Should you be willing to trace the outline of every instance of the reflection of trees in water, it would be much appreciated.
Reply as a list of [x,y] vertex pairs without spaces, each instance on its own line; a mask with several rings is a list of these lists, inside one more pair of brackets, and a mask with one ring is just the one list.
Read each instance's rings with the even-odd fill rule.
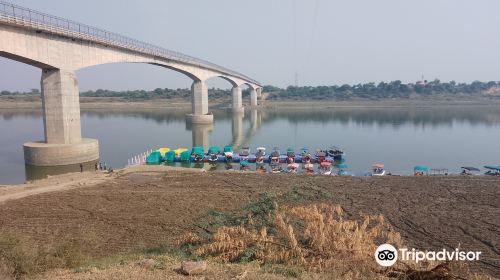
[[[343,108],[321,109],[316,110],[298,109],[260,110],[263,123],[279,120],[287,120],[292,123],[301,123],[308,122],[325,123],[338,122],[345,124],[352,122],[359,124],[371,124],[397,126],[406,124],[435,126],[440,125],[450,125],[454,122],[468,122],[473,125],[482,124],[487,124],[491,125],[500,123],[500,108],[489,106],[451,106],[445,107],[399,108]],[[82,110],[82,117],[96,117],[103,119],[110,117],[119,117],[152,120],[158,123],[167,123],[183,121],[188,110],[146,109],[133,110]],[[10,120],[17,117],[32,118],[41,118],[41,109],[17,110],[1,110],[0,117],[5,120]],[[224,110],[217,110],[213,112],[216,120],[232,120],[232,113]],[[251,114],[246,114],[244,119],[249,119]]]
[[300,123],[309,122],[324,123],[339,122],[343,124],[347,124],[351,122],[358,124],[376,124],[382,126],[388,125],[393,126],[397,126],[406,124],[438,126],[439,125],[450,125],[456,122],[468,122],[473,125],[482,124],[487,124],[492,125],[500,122],[500,108],[488,107],[428,107],[426,108],[336,108],[328,110],[304,110],[286,111],[282,110],[276,111],[266,111],[265,118],[265,122],[277,120],[287,120],[292,123]]

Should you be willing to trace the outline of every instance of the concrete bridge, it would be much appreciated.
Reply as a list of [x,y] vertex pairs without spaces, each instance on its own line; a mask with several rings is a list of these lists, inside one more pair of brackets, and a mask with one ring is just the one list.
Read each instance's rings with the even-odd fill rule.
[[193,80],[192,87],[192,113],[187,116],[188,121],[195,123],[213,123],[213,115],[208,112],[208,89],[205,81],[213,77],[220,77],[232,84],[232,111],[243,112],[241,86],[248,85],[251,91],[251,106],[257,106],[257,97],[262,95],[260,83],[242,74],[206,61],[93,27],[0,1],[0,56],[31,65],[42,69],[41,84],[45,140],[41,142],[24,143],[25,164],[45,166],[73,164],[97,160],[99,157],[98,140],[82,138],[81,133],[79,95],[78,84],[74,71],[87,67],[110,63],[146,63],[170,69],[184,74]]

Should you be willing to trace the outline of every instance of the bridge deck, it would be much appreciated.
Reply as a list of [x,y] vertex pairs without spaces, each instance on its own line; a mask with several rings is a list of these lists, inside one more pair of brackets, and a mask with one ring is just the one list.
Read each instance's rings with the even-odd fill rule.
[[66,19],[19,6],[6,2],[0,0],[0,23],[18,26],[60,35],[81,40],[84,40],[115,47],[133,51],[143,54],[183,63],[207,69],[227,75],[235,77],[260,86],[259,82],[245,75],[210,62],[174,51],[163,48],[118,34]]

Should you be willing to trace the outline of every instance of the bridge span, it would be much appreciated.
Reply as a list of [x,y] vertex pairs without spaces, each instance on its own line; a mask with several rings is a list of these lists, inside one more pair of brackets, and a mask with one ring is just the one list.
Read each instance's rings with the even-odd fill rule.
[[15,5],[0,0],[0,56],[21,62],[42,69],[41,84],[45,141],[24,143],[25,164],[44,166],[63,165],[93,161],[99,158],[98,140],[81,137],[80,111],[78,82],[75,74],[76,70],[92,66],[111,63],[146,63],[170,69],[182,73],[192,79],[192,113],[186,116],[188,121],[195,123],[213,123],[213,115],[208,112],[208,88],[205,81],[213,77],[220,77],[232,84],[232,111],[243,112],[241,86],[247,84],[250,89],[250,106],[257,106],[258,97],[262,95],[262,85],[257,81],[242,74],[210,62],[156,46],[97,28]]

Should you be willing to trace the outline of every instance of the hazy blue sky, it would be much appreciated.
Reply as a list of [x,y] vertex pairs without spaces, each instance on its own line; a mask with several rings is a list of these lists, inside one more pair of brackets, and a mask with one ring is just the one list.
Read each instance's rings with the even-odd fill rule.
[[[64,0],[12,0],[17,4],[105,29],[211,61],[246,74],[264,83],[283,87],[295,83],[295,72],[297,72],[299,85],[326,85],[386,81],[399,79],[405,82],[415,81],[424,75],[426,79],[439,78],[444,81],[500,80],[500,0],[421,0],[415,1],[387,0],[343,1],[321,0],[258,0],[246,1],[224,0],[197,1],[189,0],[154,0],[149,1],[97,0],[76,1]],[[112,64],[83,69],[77,72],[81,90],[102,88],[111,89],[153,89],[159,87],[190,87],[190,80],[178,73],[154,66],[133,64]],[[0,58],[0,89],[23,90],[39,87],[40,71],[32,67]],[[212,78],[208,85],[229,88],[228,82]]]

